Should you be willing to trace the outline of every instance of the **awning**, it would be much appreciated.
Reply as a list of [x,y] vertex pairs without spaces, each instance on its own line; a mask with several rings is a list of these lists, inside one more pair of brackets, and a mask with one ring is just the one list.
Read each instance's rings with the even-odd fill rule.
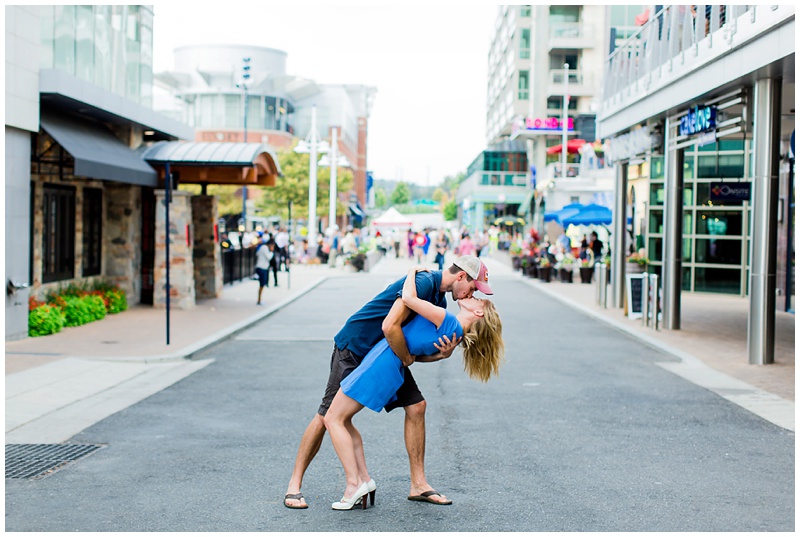
[[176,142],[158,142],[145,151],[142,158],[158,169],[159,177],[163,178],[165,165],[169,163],[173,174],[177,176],[180,183],[184,184],[193,183],[250,185],[275,186],[277,178],[281,173],[277,157],[270,145],[259,143],[206,142]]
[[154,169],[145,162],[137,152],[133,151],[102,126],[83,121],[65,114],[57,114],[42,110],[40,121],[42,129],[46,132],[74,158],[74,175],[82,177],[153,187],[157,187],[157,175]]
[[597,225],[601,224],[606,225],[612,223],[612,211],[606,207],[594,204],[591,204],[584,207],[576,214],[562,219],[563,226],[576,225]]

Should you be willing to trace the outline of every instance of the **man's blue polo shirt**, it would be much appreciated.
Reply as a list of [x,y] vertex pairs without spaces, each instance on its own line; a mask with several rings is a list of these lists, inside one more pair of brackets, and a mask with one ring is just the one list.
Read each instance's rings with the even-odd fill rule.
[[[402,297],[402,290],[406,277],[404,277],[389,286],[349,318],[344,326],[334,337],[335,344],[340,350],[348,349],[357,356],[363,358],[384,336],[382,329],[382,323],[394,304],[395,300]],[[442,271],[418,272],[415,280],[418,297],[441,307],[447,307],[446,293],[440,291],[442,276]],[[404,325],[414,317],[417,313],[411,312]]]

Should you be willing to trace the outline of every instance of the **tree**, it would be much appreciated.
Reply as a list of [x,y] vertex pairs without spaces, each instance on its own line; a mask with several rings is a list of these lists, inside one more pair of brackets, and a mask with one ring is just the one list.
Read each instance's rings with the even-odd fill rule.
[[446,221],[451,221],[456,220],[457,216],[458,209],[457,204],[454,199],[443,205],[443,216]]
[[411,201],[411,194],[410,189],[407,183],[401,181],[397,185],[391,196],[391,200],[392,204],[396,205],[400,205],[408,203]]
[[388,198],[384,189],[380,188],[375,191],[375,203],[376,207],[381,208],[385,207],[388,202]]
[[436,188],[432,195],[431,199],[436,202],[441,206],[445,204],[449,201],[449,195],[443,190],[439,187],[440,188]]

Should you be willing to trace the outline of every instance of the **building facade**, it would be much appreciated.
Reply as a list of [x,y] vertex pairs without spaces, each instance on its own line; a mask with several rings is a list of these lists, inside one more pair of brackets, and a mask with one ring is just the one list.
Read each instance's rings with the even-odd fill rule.
[[7,276],[6,339],[27,337],[28,297],[42,298],[47,289],[100,279],[121,286],[132,305],[152,297],[153,247],[143,246],[155,232],[145,212],[152,210],[158,181],[155,172],[135,150],[149,141],[193,138],[192,128],[152,111],[152,6],[6,6],[6,78],[10,83],[6,85],[6,272]]
[[775,308],[793,311],[794,283],[794,97],[795,9],[791,6],[706,6],[698,12],[691,6],[665,5],[644,13],[642,26],[607,56],[603,101],[598,124],[599,134],[606,139],[606,159],[617,164],[615,213],[628,216],[614,219],[614,236],[618,238],[613,246],[612,272],[615,303],[621,308],[624,302],[625,256],[634,248],[645,247],[651,260],[651,272],[658,274],[663,297],[664,325],[670,329],[680,329],[680,296],[682,291],[720,292],[750,297],[748,341],[751,364],[772,362]]
[[[369,116],[376,89],[368,86],[341,84],[319,84],[312,80],[286,74],[287,53],[273,48],[244,45],[191,45],[175,49],[174,70],[156,74],[156,109],[195,128],[196,141],[220,141],[243,142],[260,142],[278,149],[292,147],[297,138],[307,138],[311,127],[311,107],[316,104],[318,136],[331,141],[331,129],[337,128],[339,154],[345,156],[351,165],[354,177],[354,193],[362,207],[366,206],[367,138]],[[248,204],[252,204],[257,191],[248,191]],[[351,193],[341,193],[342,199],[349,201]]]

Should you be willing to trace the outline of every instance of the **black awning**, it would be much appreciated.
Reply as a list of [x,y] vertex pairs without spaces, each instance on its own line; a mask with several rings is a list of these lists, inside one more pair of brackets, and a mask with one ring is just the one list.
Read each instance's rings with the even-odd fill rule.
[[84,177],[152,187],[157,187],[157,173],[142,158],[140,154],[132,150],[119,140],[109,131],[103,127],[68,115],[43,111],[40,120],[42,129],[55,139],[75,160],[74,175]]

